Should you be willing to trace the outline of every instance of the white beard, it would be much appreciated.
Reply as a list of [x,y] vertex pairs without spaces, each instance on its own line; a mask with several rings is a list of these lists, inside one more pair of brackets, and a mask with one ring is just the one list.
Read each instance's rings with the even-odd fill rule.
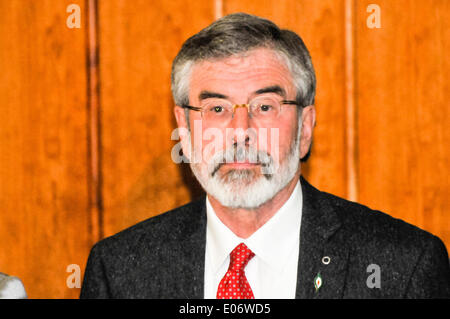
[[[237,161],[243,161],[248,159],[255,155],[256,150],[233,149],[229,149],[224,152],[219,152],[214,155],[207,165],[200,163],[190,163],[191,168],[195,176],[207,193],[215,198],[225,207],[234,208],[254,209],[259,207],[270,200],[288,184],[294,177],[300,164],[300,152],[299,148],[301,127],[299,127],[296,138],[293,142],[284,161],[279,165],[278,170],[274,166],[272,157],[265,152],[257,152],[260,170],[259,175],[255,170],[245,169],[239,169],[231,170],[221,176],[218,170],[220,163],[233,161],[235,155]],[[271,174],[264,174],[264,172],[274,172]],[[190,133],[188,138],[190,141]]]

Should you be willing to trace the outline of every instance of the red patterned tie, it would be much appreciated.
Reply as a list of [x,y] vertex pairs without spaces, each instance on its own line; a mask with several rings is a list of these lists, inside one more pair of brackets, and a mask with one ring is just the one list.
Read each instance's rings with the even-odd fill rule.
[[240,243],[230,254],[230,262],[228,270],[220,282],[217,293],[217,299],[254,299],[254,295],[245,275],[244,269],[250,259],[256,255],[243,243]]

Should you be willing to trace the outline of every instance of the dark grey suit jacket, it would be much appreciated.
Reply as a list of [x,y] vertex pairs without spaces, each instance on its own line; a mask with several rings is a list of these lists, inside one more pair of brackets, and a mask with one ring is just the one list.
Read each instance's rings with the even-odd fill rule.
[[[440,239],[407,223],[366,207],[317,190],[301,178],[303,198],[303,211],[300,235],[300,247],[296,294],[296,298],[450,298],[450,269],[447,251]],[[99,242],[93,247],[88,260],[80,298],[203,298],[206,231],[206,211],[205,200],[200,200],[149,219]],[[376,274],[372,264],[379,266],[380,288],[371,288],[367,284]],[[317,292],[314,286],[314,279],[320,271],[323,283]],[[322,262],[324,255],[331,259],[327,265]]]

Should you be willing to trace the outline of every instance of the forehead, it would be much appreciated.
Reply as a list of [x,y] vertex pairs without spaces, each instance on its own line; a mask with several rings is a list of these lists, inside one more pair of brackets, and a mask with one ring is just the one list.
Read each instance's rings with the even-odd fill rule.
[[263,48],[250,51],[243,54],[233,56],[221,59],[201,61],[197,63],[193,66],[190,80],[190,97],[194,98],[199,91],[206,90],[225,94],[228,96],[242,96],[258,90],[264,87],[276,85],[281,86],[288,94],[292,94],[294,89],[293,81],[289,70],[284,62],[273,50]]

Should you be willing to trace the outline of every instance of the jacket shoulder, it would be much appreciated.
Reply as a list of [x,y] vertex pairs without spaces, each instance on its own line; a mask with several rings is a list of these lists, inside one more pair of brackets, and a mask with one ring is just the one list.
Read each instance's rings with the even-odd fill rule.
[[[381,211],[372,209],[360,203],[350,201],[332,194],[318,190],[307,182],[304,178],[301,178],[301,183],[304,190],[304,201],[310,202],[315,210],[319,212],[323,215],[330,213],[338,219],[343,229],[360,240],[389,241],[396,242],[400,241],[417,243],[418,242],[435,237],[430,233],[400,219],[395,218]],[[324,217],[325,220],[330,217]]]
[[360,239],[366,241],[375,240],[379,243],[389,243],[411,245],[412,246],[423,246],[426,241],[432,239],[436,239],[436,236],[416,226],[397,218],[395,218],[384,212],[370,208],[362,204],[350,201],[325,192],[321,192],[323,196],[328,199],[337,213],[345,228],[352,232],[356,236]]
[[[181,294],[177,283],[181,282],[183,278],[176,280],[172,280],[177,274],[179,268],[185,266],[182,261],[186,259],[185,251],[191,251],[185,246],[198,242],[202,234],[202,227],[206,219],[204,200],[191,203],[146,220],[102,240],[95,244],[91,250],[86,267],[80,298],[142,298],[175,297]],[[171,283],[173,287],[168,287],[167,283]]]
[[195,223],[202,219],[203,210],[204,200],[199,200],[187,204],[153,217],[146,219],[113,235],[100,240],[94,247],[101,247],[116,250],[123,250],[127,254],[132,250],[145,242],[151,242],[155,244],[158,242],[164,243],[182,240],[182,236],[187,236],[193,231],[195,231]]

